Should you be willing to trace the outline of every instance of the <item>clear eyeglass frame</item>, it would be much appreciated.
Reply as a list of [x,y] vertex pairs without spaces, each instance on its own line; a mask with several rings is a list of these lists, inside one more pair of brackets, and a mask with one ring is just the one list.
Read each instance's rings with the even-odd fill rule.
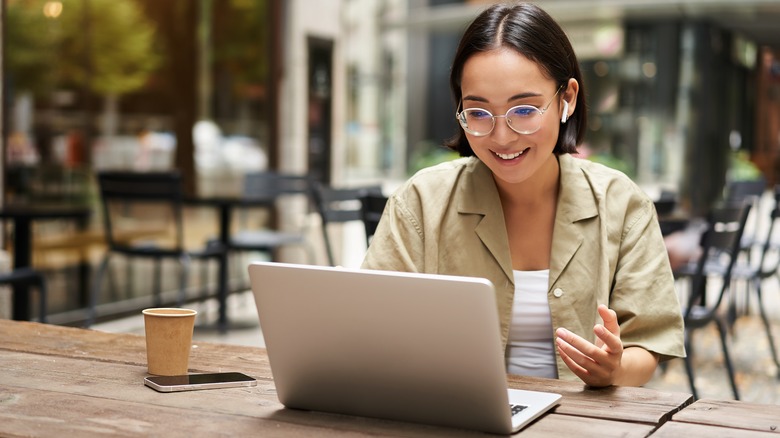
[[[519,105],[508,109],[505,115],[494,115],[488,110],[481,108],[468,108],[460,111],[461,104],[459,103],[456,118],[465,132],[474,136],[480,137],[489,135],[495,127],[496,122],[496,118],[504,118],[510,129],[520,134],[529,135],[538,131],[541,127],[542,116],[547,111],[557,95],[559,94],[564,85],[561,85],[556,92],[544,107],[540,108],[532,105]],[[485,112],[484,120],[488,120],[487,116],[489,116],[491,121],[491,126],[489,130],[485,131],[476,131],[468,127],[468,123],[466,117],[467,113],[476,111]],[[521,129],[520,126],[512,126],[512,114],[530,114],[520,117],[527,123],[535,122],[533,129]]]

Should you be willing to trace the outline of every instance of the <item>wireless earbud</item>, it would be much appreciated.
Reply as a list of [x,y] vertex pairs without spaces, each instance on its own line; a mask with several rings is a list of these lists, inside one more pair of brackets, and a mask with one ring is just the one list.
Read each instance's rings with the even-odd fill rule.
[[566,123],[568,116],[568,102],[564,100],[563,112],[561,120],[561,123]]

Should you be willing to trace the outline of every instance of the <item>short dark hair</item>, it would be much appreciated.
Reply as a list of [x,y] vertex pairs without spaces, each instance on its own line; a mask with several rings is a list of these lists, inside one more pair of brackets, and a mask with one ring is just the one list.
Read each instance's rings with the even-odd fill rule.
[[[587,115],[582,77],[578,62],[570,41],[557,22],[546,12],[537,6],[527,3],[515,3],[513,4],[496,4],[483,11],[467,28],[460,42],[451,67],[450,78],[451,91],[457,107],[462,98],[461,83],[464,64],[474,54],[488,51],[502,47],[510,48],[537,63],[545,74],[555,81],[556,85],[562,86],[561,95],[565,91],[570,78],[576,79],[579,84],[576,110],[566,124],[562,126],[553,152],[556,154],[575,153],[577,145],[581,143],[584,137]],[[458,133],[444,144],[448,147],[463,156],[471,156],[475,155],[462,129],[458,129]]]

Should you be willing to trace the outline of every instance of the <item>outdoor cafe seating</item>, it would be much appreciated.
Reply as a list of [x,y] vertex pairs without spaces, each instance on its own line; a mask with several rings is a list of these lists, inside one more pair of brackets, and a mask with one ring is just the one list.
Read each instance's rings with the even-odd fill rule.
[[[32,293],[33,290],[37,290],[39,307],[38,316],[38,322],[47,323],[47,288],[46,279],[41,271],[27,267],[14,269],[8,272],[0,273],[0,285],[15,287],[28,287],[26,293]],[[34,289],[28,289],[31,285]]]
[[368,245],[375,233],[385,208],[388,198],[384,194],[366,193],[361,197],[362,209],[362,219],[364,224],[367,242]]
[[[267,254],[272,259],[281,248],[292,246],[303,248],[310,263],[314,261],[313,250],[306,237],[304,225],[286,222],[287,229],[280,230],[252,220],[250,214],[246,214],[237,231],[231,234],[227,248],[232,252],[259,252]],[[307,208],[310,201],[311,183],[308,176],[281,172],[269,171],[248,172],[244,177],[242,197],[247,200],[255,200],[265,203],[267,207],[272,207],[272,215],[280,210],[285,202],[294,202],[296,198],[302,199]],[[266,223],[274,223],[279,217],[263,217]]]
[[[178,295],[174,303],[181,306],[187,298],[187,283],[192,259],[217,261],[225,255],[225,249],[220,245],[213,244],[195,249],[189,249],[185,243],[185,225],[182,212],[184,199],[181,177],[178,172],[140,172],[109,171],[97,173],[101,199],[104,228],[107,250],[95,274],[89,302],[87,326],[92,325],[99,316],[98,307],[104,287],[104,282],[113,254],[122,255],[130,259],[145,259],[152,262],[152,276],[137,276],[142,279],[151,278],[154,306],[160,306],[170,301],[163,298],[163,260],[173,260],[181,266],[178,275]],[[118,299],[116,284],[110,288],[114,300]],[[127,277],[128,281],[136,276],[132,274]]]
[[[734,371],[728,347],[727,336],[727,325],[720,311],[720,306],[730,289],[733,269],[740,252],[740,243],[751,206],[748,202],[737,205],[727,205],[714,208],[708,216],[706,229],[701,238],[701,254],[698,259],[676,271],[674,276],[688,280],[687,299],[682,299],[683,306],[683,318],[685,326],[686,370],[694,398],[699,398],[694,379],[693,356],[697,346],[694,340],[695,331],[714,324],[718,331],[728,378],[735,399],[739,400],[739,393],[734,376]],[[719,285],[714,301],[707,293],[714,276],[718,277]]]
[[320,183],[315,183],[313,189],[313,197],[319,214],[328,263],[332,266],[337,266],[335,245],[331,236],[333,225],[365,220],[364,214],[367,210],[368,204],[364,200],[369,196],[382,197],[382,187],[378,185],[339,188]]

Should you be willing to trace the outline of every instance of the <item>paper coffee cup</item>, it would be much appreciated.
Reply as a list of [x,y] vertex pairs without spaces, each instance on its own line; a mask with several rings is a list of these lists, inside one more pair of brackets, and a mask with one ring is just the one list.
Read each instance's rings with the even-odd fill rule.
[[156,375],[178,375],[187,374],[189,357],[196,314],[195,310],[179,308],[150,308],[142,311],[144,316],[147,352],[148,373]]

